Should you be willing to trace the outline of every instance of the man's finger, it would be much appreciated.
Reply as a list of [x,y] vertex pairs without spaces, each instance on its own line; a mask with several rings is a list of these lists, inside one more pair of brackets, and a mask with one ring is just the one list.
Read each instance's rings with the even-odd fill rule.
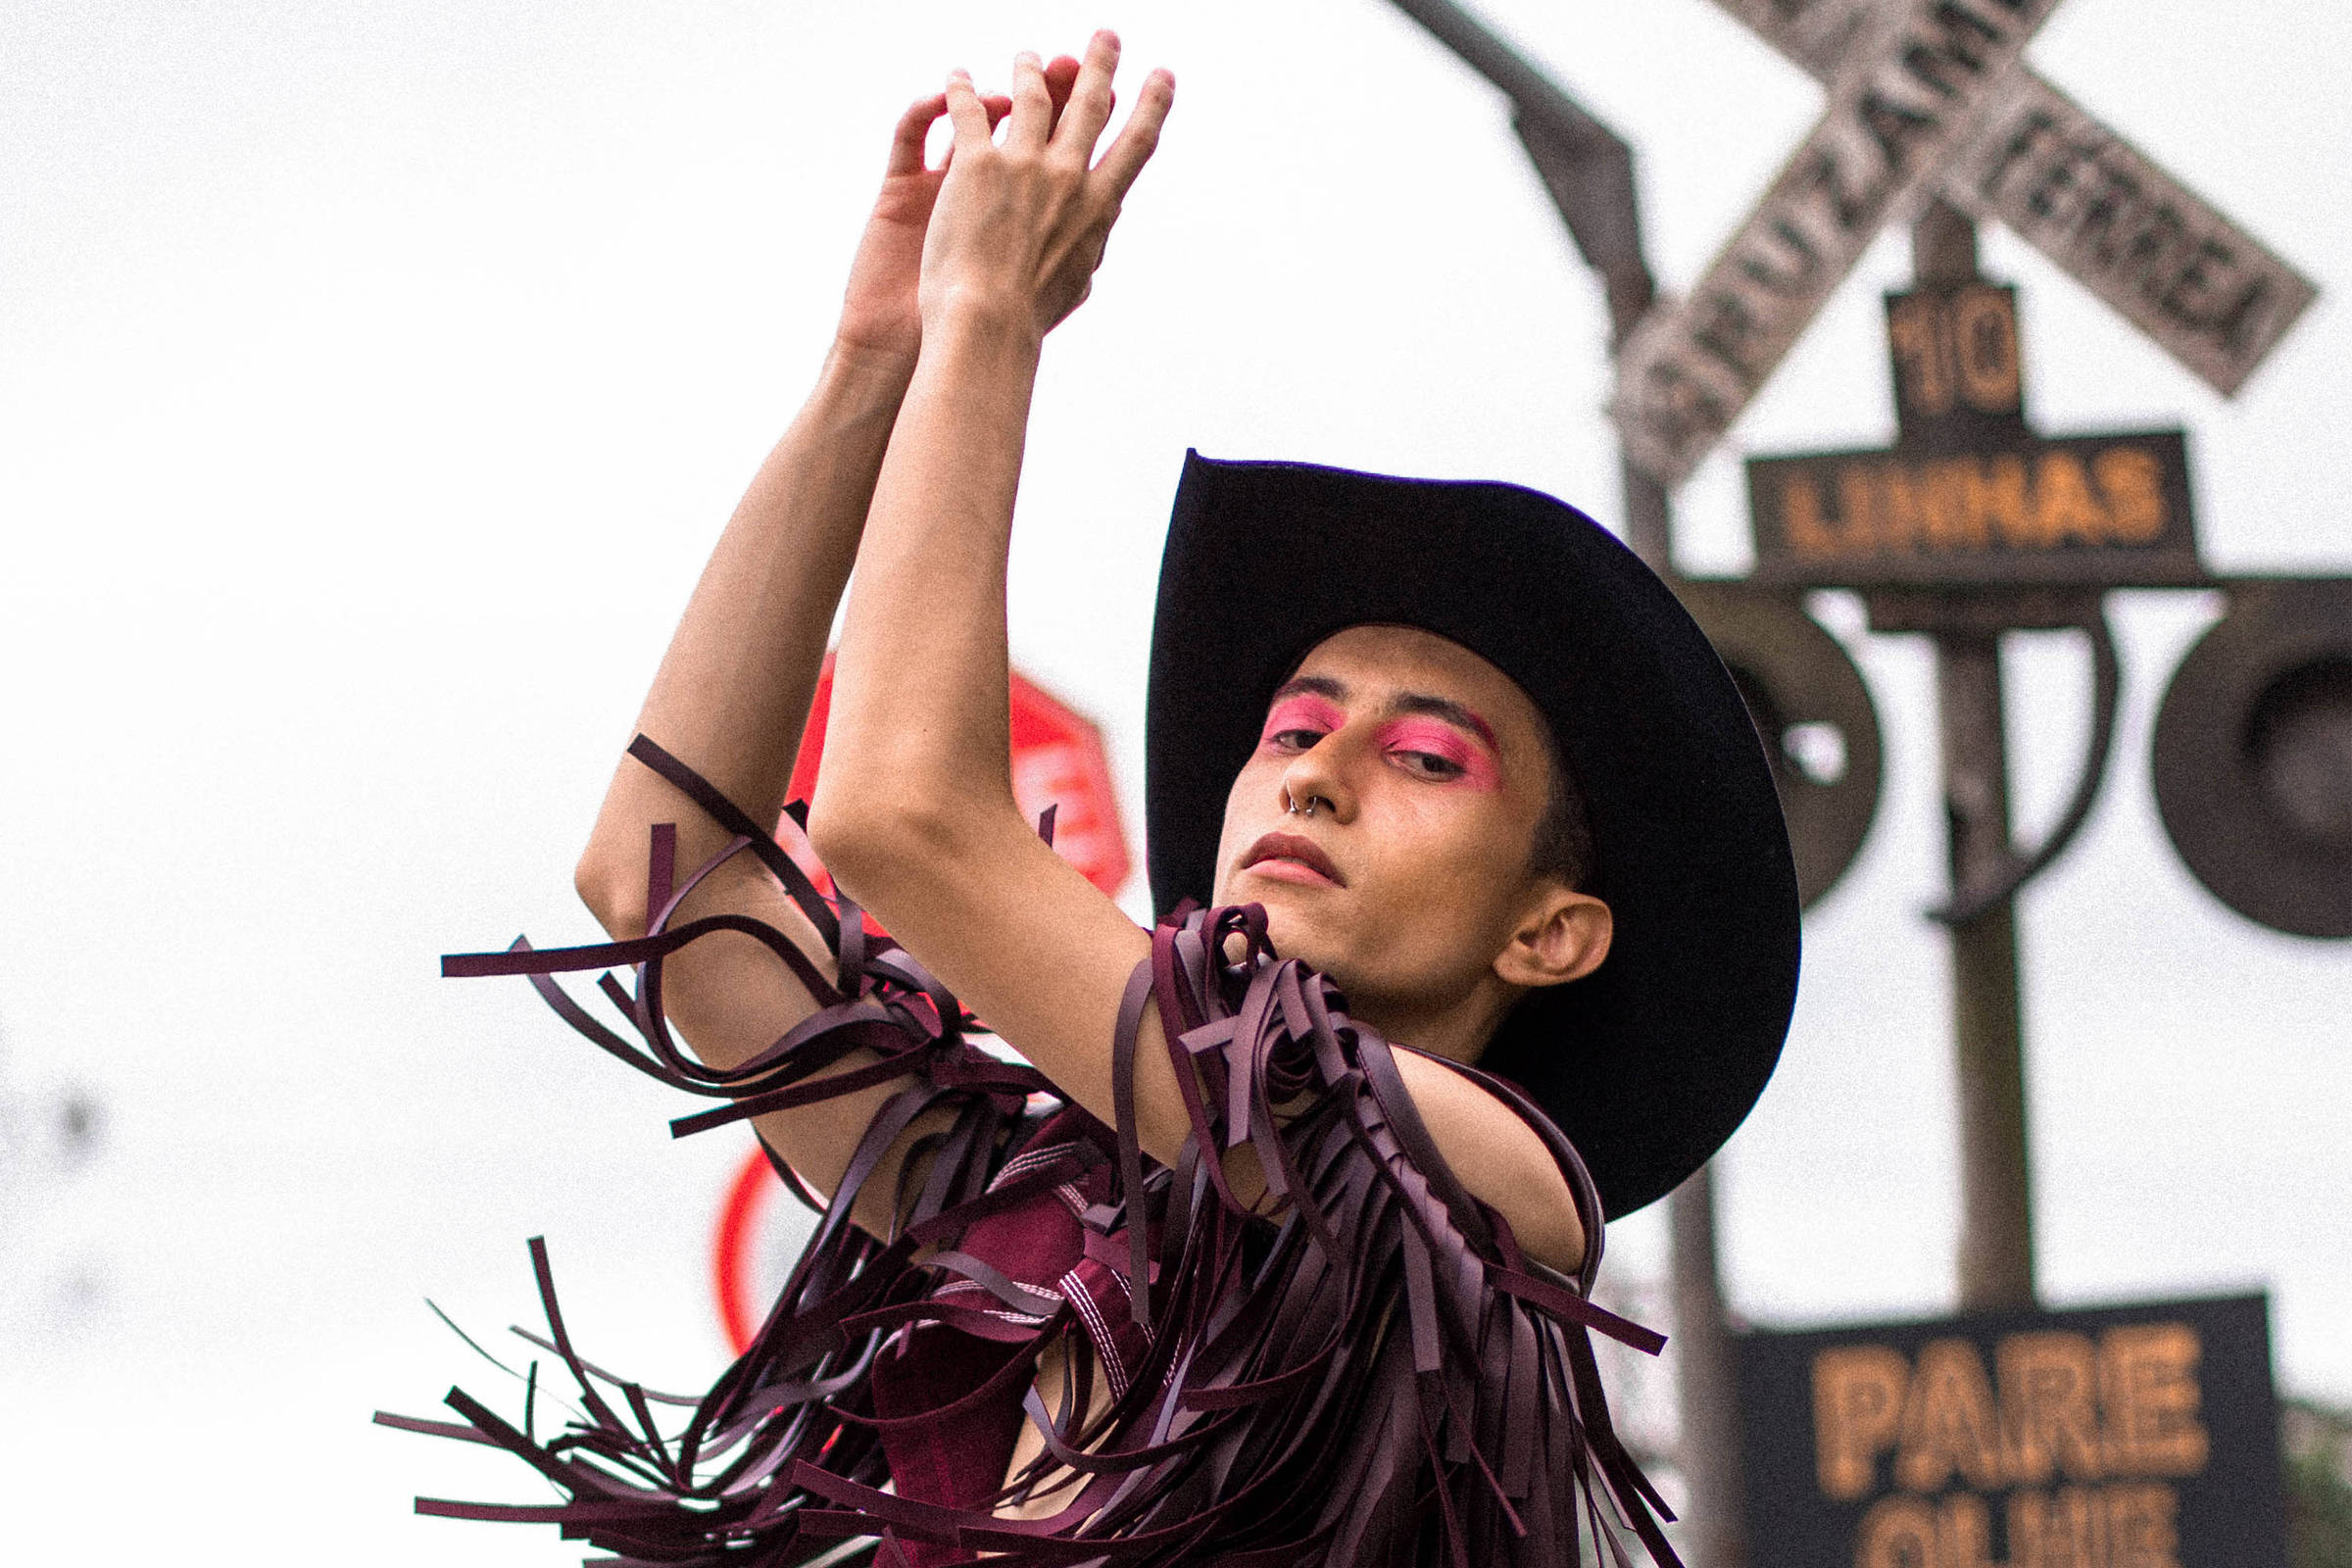
[[[993,133],[994,127],[1009,114],[1012,106],[1009,98],[1000,93],[981,96],[980,101],[987,113],[988,122]],[[935,172],[944,175],[952,165],[956,143],[951,140]]]
[[1035,151],[1046,146],[1053,129],[1054,108],[1041,58],[1028,50],[1014,56],[1011,98],[1012,112],[1005,133],[1005,148]]
[[1054,136],[1054,147],[1064,150],[1077,162],[1091,162],[1096,144],[1112,111],[1111,84],[1121,51],[1117,35],[1106,29],[1096,32],[1089,43],[1085,57],[1071,88],[1069,102]]
[[1156,68],[1146,77],[1131,116],[1097,168],[1116,197],[1123,198],[1154,152],[1162,124],[1172,105],[1174,86],[1172,72]]
[[954,124],[956,144],[987,144],[991,138],[991,123],[985,108],[966,73],[958,69],[950,74],[944,94],[948,113]]
[[1044,72],[1047,87],[1052,100],[1054,123],[1057,127],[1065,110],[1080,67],[1079,62],[1068,55],[1056,57],[1046,64]]
[[929,128],[948,108],[945,92],[915,101],[906,110],[897,123],[886,169],[886,175],[896,176],[916,172],[925,168],[925,145]]

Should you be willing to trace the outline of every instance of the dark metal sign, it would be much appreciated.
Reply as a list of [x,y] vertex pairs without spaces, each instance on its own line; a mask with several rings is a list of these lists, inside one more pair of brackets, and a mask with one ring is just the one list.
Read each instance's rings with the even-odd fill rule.
[[2108,587],[2192,585],[2208,580],[2198,561],[2183,435],[2178,429],[2042,439],[2026,420],[2014,288],[1975,281],[1887,296],[1888,340],[1900,432],[1895,447],[1750,459],[1747,473],[1759,583],[1821,586],[2032,584]]
[[2203,582],[2191,525],[2186,460],[2179,430],[2041,440],[2016,451],[1939,456],[1898,451],[1835,452],[1750,461],[1747,474],[1757,555],[1756,581],[1820,586],[1867,586],[1993,583],[2173,586]]
[[2025,443],[2033,437],[2024,416],[2022,357],[2014,287],[1973,279],[1967,283],[1891,295],[1886,302],[1888,347],[1902,445],[1914,448],[1962,451]]
[[1739,1343],[1749,1540],[1773,1568],[2282,1568],[2284,1560],[2277,1407],[2271,1377],[2267,1299],[2257,1296],[2080,1310],[1996,1313],[1800,1334],[1750,1333]]

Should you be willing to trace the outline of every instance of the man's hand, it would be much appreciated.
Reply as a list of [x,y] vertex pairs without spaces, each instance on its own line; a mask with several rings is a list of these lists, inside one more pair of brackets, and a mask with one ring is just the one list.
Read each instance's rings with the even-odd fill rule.
[[1116,106],[1111,84],[1120,50],[1115,34],[1097,32],[1073,77],[1064,59],[1048,66],[1032,53],[1016,57],[1009,117],[1001,146],[993,137],[996,116],[962,72],[954,73],[942,97],[955,128],[954,147],[935,193],[921,257],[919,302],[924,320],[966,306],[1018,318],[1041,336],[1084,301],[1124,196],[1152,155],[1173,96],[1173,77],[1162,69],[1150,74],[1127,122],[1097,165],[1094,150]]
[[[903,114],[895,129],[884,180],[852,264],[837,340],[851,350],[912,364],[920,346],[920,318],[915,296],[925,229],[946,171],[926,168],[924,146],[930,125],[948,111],[945,93],[916,101]],[[1010,111],[1010,99],[997,96],[982,104],[992,122]]]

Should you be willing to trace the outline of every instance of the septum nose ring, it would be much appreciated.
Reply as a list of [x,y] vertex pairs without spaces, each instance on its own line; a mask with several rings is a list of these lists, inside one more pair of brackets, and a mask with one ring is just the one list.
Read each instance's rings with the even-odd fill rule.
[[1286,814],[1298,814],[1311,818],[1314,814],[1319,796],[1310,794],[1306,799],[1303,808],[1297,800],[1289,797],[1286,792]]

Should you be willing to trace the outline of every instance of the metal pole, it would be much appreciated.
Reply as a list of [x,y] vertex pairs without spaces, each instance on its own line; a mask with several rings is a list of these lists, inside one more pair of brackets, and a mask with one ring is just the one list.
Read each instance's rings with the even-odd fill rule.
[[[1395,5],[1504,93],[1513,105],[1513,126],[1585,261],[1602,282],[1615,346],[1620,345],[1654,300],[1654,284],[1643,254],[1631,145],[1452,0],[1392,0]],[[1684,1539],[1695,1568],[1746,1568],[1737,1391],[1717,1250],[1711,1171],[1703,1167],[1669,1198],[1670,1277],[1680,1435],[1677,1457],[1686,1492]],[[1620,472],[1628,544],[1652,569],[1673,580],[1669,491],[1620,453]]]
[[1719,1271],[1712,1168],[1709,1164],[1692,1175],[1669,1197],[1670,1277],[1677,1372],[1679,1442],[1676,1461],[1684,1479],[1688,1501],[1683,1521],[1688,1556],[1695,1568],[1744,1568],[1747,1558],[1742,1503],[1744,1487],[1733,1351]]
[[[1745,1568],[1747,1557],[1743,1512],[1744,1487],[1736,1370],[1720,1266],[1711,1161],[1668,1196],[1669,1272],[1679,1437],[1676,1459],[1684,1484],[1683,1536],[1691,1568]],[[1670,500],[1664,487],[1626,458],[1620,457],[1628,543],[1652,567],[1672,580]],[[1621,342],[1631,319],[1612,322]]]
[[[2035,1298],[2023,1038],[2014,903],[2007,901],[1951,928],[1954,1046],[1961,1153],[1962,1221],[1957,1262],[1958,1302],[1962,1310],[2033,1305]],[[2012,849],[1998,631],[1951,625],[1935,632],[1950,875],[1956,891],[1996,874]],[[1915,274],[1922,285],[1964,281],[1978,275],[1975,226],[1966,217],[1938,200],[1920,218],[1913,230]]]

